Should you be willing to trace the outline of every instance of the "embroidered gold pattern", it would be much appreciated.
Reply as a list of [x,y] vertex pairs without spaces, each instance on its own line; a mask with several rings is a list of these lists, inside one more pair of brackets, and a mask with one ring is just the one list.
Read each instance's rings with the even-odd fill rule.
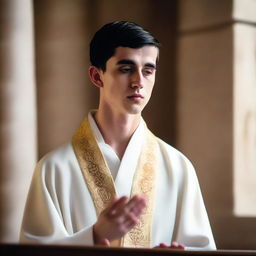
[[157,142],[155,137],[148,129],[147,132],[146,143],[143,147],[140,158],[138,166],[134,178],[132,190],[131,195],[139,194],[144,195],[147,200],[147,207],[145,213],[141,216],[141,220],[124,238],[123,245],[129,247],[150,247],[151,243],[151,239],[153,216],[153,210],[155,194],[155,190],[156,166],[156,158]]
[[97,216],[107,207],[113,197],[116,193],[113,179],[111,174],[107,166],[94,137],[90,127],[87,119],[85,119],[80,126],[74,135],[72,141],[73,147],[75,152],[89,190],[95,205]]
[[[96,210],[97,216],[107,207],[113,197],[116,193],[115,185],[111,173],[99,148],[90,127],[87,117],[82,123],[74,135],[72,141],[73,147],[81,169],[95,206]],[[156,157],[157,143],[156,138],[148,129],[146,139],[146,140],[142,150],[139,162],[133,180],[133,185],[131,193],[131,196],[138,194],[144,195],[147,199],[147,208],[140,221],[136,226],[121,239],[113,241],[110,245],[115,246],[142,247],[150,247],[151,243],[151,233],[153,217],[153,206],[155,191],[154,187],[156,174]]]

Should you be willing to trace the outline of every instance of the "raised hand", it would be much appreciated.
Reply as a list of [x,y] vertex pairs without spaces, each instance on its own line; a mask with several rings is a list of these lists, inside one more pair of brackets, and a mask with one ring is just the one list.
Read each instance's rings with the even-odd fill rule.
[[107,244],[112,241],[120,238],[124,236],[128,232],[139,222],[140,218],[146,207],[146,200],[143,196],[135,195],[130,200],[125,196],[119,198],[115,198],[108,208],[105,209],[100,215],[98,219],[93,228],[94,238],[94,243],[96,244],[108,246]]

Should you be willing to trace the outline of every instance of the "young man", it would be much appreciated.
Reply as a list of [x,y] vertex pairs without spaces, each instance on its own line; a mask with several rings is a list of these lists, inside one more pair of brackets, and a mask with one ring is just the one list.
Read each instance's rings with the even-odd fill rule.
[[[150,33],[134,23],[121,21],[107,24],[96,33],[90,44],[90,53],[91,65],[88,71],[92,82],[100,91],[99,110],[91,111],[75,133],[72,142],[48,154],[37,164],[27,201],[21,232],[21,242],[30,242],[90,245],[98,244],[110,246],[145,247],[160,247],[183,248],[182,244],[188,249],[215,249],[214,241],[195,172],[190,162],[184,155],[155,136],[150,132],[141,116],[142,111],[150,99],[155,80],[156,68],[159,55],[159,43]],[[173,240],[179,243],[172,244]]]

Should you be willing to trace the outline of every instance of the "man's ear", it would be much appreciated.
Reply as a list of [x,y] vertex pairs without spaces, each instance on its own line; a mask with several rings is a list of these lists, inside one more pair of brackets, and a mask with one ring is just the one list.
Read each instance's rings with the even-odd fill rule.
[[92,82],[95,86],[99,87],[103,87],[103,82],[102,82],[100,74],[101,70],[98,68],[94,66],[90,66],[89,69],[89,75]]

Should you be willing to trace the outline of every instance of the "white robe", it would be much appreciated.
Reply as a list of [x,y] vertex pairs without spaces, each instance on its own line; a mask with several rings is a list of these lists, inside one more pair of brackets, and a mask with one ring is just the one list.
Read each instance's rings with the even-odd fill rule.
[[[72,245],[93,245],[92,227],[97,219],[95,208],[78,162],[71,144],[67,144],[43,157],[36,166],[28,196],[21,229],[20,239],[21,243],[44,243]],[[171,241],[176,241],[185,245],[186,249],[201,250],[212,250],[216,249],[214,240],[195,171],[191,163],[183,154],[158,138],[159,149],[157,153],[158,164],[156,180],[156,193],[153,218],[152,247],[156,246],[163,242],[169,245]],[[145,124],[142,118],[139,126],[133,135],[128,145],[121,161],[111,147],[106,144],[90,113],[88,119],[97,142],[115,181],[116,190],[119,196],[130,194],[134,174],[145,137]]]

